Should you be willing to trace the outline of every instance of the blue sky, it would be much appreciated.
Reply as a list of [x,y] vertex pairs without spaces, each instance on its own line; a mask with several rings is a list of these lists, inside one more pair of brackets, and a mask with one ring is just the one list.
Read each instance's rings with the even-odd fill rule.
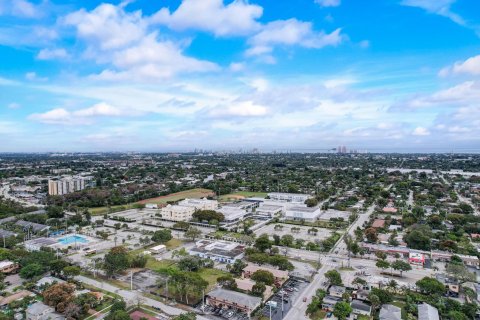
[[387,0],[369,1],[347,0],[244,1],[218,0],[57,1],[53,0],[0,0],[0,151],[187,151],[196,148],[219,150],[258,148],[262,150],[309,149],[323,150],[342,145],[358,150],[404,152],[480,151],[480,2],[473,0]]

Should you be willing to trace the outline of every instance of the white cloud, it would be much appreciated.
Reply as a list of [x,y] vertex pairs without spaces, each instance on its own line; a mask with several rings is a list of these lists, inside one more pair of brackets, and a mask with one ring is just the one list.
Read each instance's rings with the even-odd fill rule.
[[240,62],[233,62],[229,65],[229,69],[233,72],[239,72],[245,70],[245,64]]
[[262,16],[263,8],[257,5],[250,4],[246,1],[240,0],[236,0],[226,5],[220,0],[183,0],[177,10],[172,13],[167,8],[163,8],[151,17],[150,22],[167,25],[170,29],[179,30],[192,29],[210,32],[218,36],[248,35],[261,27],[256,20]]
[[457,1],[455,0],[404,0],[400,3],[405,6],[417,7],[425,10],[430,13],[439,15],[448,18],[454,22],[460,25],[464,25],[466,24],[463,18],[457,14],[451,11],[451,5]]
[[323,7],[336,7],[340,5],[341,4],[341,0],[315,0],[315,3],[318,4]]
[[139,10],[131,13],[125,11],[125,3],[118,6],[107,4],[102,4],[89,12],[83,9],[69,15],[63,19],[64,24],[76,27],[77,36],[85,42],[87,46],[84,57],[95,60],[101,65],[108,66],[101,72],[91,76],[92,79],[113,81],[147,81],[172,77],[179,73],[187,73],[213,71],[218,69],[217,65],[211,62],[197,59],[183,55],[183,50],[188,42],[178,43],[168,40],[160,39],[157,31],[149,32],[149,23]]
[[103,50],[108,50],[121,48],[140,40],[144,36],[147,25],[143,19],[140,11],[129,13],[125,12],[123,7],[103,3],[88,13],[84,8],[68,15],[62,20],[64,24],[75,27],[77,32],[77,36],[87,42],[87,43]]
[[9,15],[22,18],[37,18],[43,15],[42,4],[38,5],[38,6],[26,0],[7,0],[8,4],[0,3],[0,15]]
[[418,127],[413,130],[412,135],[419,136],[426,136],[430,135],[430,131],[427,129],[423,127]]
[[63,59],[68,57],[69,56],[66,50],[62,48],[58,48],[56,49],[42,49],[37,55],[37,59],[42,60],[50,60]]
[[459,61],[455,62],[453,66],[450,66],[442,69],[439,73],[440,76],[447,76],[451,74],[463,74],[476,75],[480,75],[480,55],[479,55],[468,58],[468,59],[464,61]]
[[69,111],[64,108],[56,108],[43,113],[39,113],[31,114],[28,119],[48,124],[77,125],[83,125],[92,123],[93,118],[97,117],[106,116],[104,117],[118,116],[122,115],[121,110],[104,102],[102,102],[91,106],[91,107],[74,111]]
[[30,81],[36,81],[43,82],[48,80],[48,78],[46,77],[41,77],[35,72],[28,72],[25,74],[25,78]]
[[242,101],[238,102],[234,102],[230,105],[226,107],[223,106],[212,109],[209,113],[210,116],[215,117],[235,116],[244,117],[253,117],[264,116],[268,114],[268,109],[264,106],[256,104],[252,101]]
[[288,20],[279,20],[271,22],[264,26],[261,31],[251,38],[249,41],[251,48],[247,50],[246,56],[262,55],[273,51],[273,47],[277,45],[284,46],[292,46],[296,45],[307,48],[322,48],[326,46],[338,46],[342,41],[341,29],[337,29],[329,34],[323,31],[317,32],[313,30],[312,23],[300,21],[293,18]]

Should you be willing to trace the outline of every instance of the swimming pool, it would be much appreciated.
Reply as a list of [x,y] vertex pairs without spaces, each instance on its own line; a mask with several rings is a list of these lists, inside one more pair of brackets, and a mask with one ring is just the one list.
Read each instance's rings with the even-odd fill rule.
[[64,245],[68,245],[74,243],[78,243],[76,244],[83,243],[88,243],[89,241],[85,238],[81,236],[75,235],[71,236],[69,236],[58,239],[58,242]]

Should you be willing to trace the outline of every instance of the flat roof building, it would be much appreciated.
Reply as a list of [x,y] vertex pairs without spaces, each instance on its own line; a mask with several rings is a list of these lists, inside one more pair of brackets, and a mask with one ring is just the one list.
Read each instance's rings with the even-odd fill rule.
[[215,261],[223,263],[233,263],[237,260],[243,259],[244,255],[245,247],[237,243],[224,241],[219,241],[201,240],[196,242],[196,246],[189,250],[189,254],[203,258],[208,258]]
[[229,308],[236,309],[249,314],[253,311],[260,306],[262,300],[260,297],[256,297],[246,294],[221,288],[217,288],[209,292],[206,296],[206,303],[212,306],[224,308]]
[[271,272],[275,279],[275,284],[277,287],[282,285],[289,277],[288,271],[285,271],[268,267],[263,266],[259,266],[251,264],[249,264],[243,269],[242,276],[245,278],[251,278],[251,277],[256,271],[261,270]]
[[228,223],[237,221],[243,219],[248,213],[246,210],[241,208],[224,206],[216,211],[224,215],[225,219],[226,220],[223,221]]
[[40,238],[29,240],[24,243],[25,249],[28,251],[39,251],[44,247],[49,247],[58,243],[56,240],[50,238],[46,238],[42,237],[43,238]]
[[174,221],[190,221],[192,218],[193,213],[195,212],[195,208],[193,207],[184,206],[176,205],[167,205],[167,206],[161,209],[161,215],[163,219]]
[[193,207],[197,210],[216,210],[218,207],[218,201],[216,200],[210,200],[206,198],[198,199],[188,199],[188,198],[178,202],[178,205],[184,206]]
[[312,222],[317,221],[321,213],[319,207],[306,207],[296,206],[294,207],[288,208],[286,211],[285,217],[288,219],[295,220]]
[[258,215],[270,217],[274,217],[276,215],[281,215],[283,211],[283,206],[278,205],[274,205],[262,204],[256,209],[255,214]]
[[307,199],[312,198],[312,196],[307,194],[287,193],[278,193],[274,192],[272,193],[268,193],[268,197],[273,200],[283,201],[285,202],[304,203]]

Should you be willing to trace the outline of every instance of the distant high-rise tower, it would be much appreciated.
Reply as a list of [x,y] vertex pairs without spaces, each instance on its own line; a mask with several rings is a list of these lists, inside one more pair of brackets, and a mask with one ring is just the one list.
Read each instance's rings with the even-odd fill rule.
[[340,146],[338,146],[337,151],[337,153],[341,153],[342,151],[342,147]]
[[346,149],[347,151],[346,146],[342,146],[341,153],[345,154],[347,152]]

